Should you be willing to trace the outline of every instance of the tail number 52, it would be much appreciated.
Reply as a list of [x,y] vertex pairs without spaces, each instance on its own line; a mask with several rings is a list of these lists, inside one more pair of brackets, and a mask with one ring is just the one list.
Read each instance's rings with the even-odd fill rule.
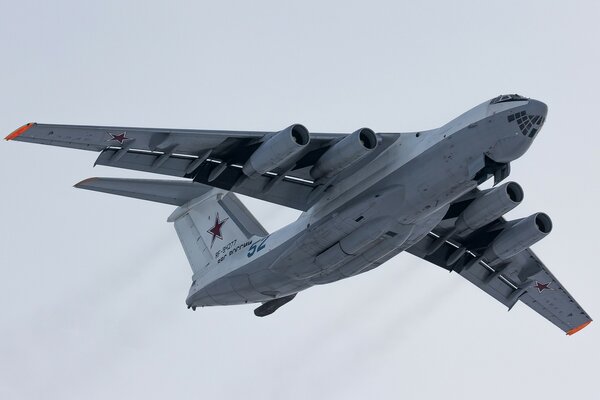
[[261,251],[265,248],[265,243],[268,238],[268,236],[252,244],[249,249],[247,256],[249,258],[253,256]]

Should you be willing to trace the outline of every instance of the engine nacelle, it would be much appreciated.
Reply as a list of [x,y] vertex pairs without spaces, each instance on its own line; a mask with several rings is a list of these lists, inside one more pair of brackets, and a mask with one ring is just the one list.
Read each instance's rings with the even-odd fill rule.
[[520,220],[500,233],[488,247],[485,251],[483,257],[487,262],[493,265],[497,262],[506,260],[528,248],[549,234],[552,229],[552,222],[548,215],[544,213],[537,213]]
[[378,144],[378,139],[376,134],[370,128],[362,128],[347,136],[335,144],[320,157],[312,168],[310,174],[314,179],[327,178],[335,175],[345,168],[357,162],[376,148]]
[[243,173],[247,176],[251,176],[255,174],[263,174],[285,164],[288,161],[295,155],[306,147],[311,139],[308,131],[303,125],[295,124],[275,134],[262,144],[250,157],[243,167]]
[[523,190],[516,182],[508,182],[496,188],[494,188],[473,201],[461,214],[458,218],[455,225],[456,229],[456,234],[459,236],[469,233],[486,225],[499,218],[520,204],[523,199]]

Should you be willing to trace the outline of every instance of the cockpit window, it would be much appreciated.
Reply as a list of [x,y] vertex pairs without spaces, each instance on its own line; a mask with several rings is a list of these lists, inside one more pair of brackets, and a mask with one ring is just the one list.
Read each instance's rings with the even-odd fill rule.
[[544,122],[544,116],[528,115],[525,110],[509,115],[508,114],[507,119],[509,123],[516,121],[520,130],[524,136],[528,136],[533,139],[537,133],[542,126]]
[[524,101],[529,100],[525,97],[521,96],[517,94],[510,94],[508,95],[501,95],[495,98],[490,101],[490,104],[494,104],[506,102],[517,101]]

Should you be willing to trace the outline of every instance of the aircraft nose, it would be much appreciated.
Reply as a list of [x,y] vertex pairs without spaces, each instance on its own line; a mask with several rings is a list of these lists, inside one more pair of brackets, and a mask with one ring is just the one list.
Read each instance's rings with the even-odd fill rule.
[[527,106],[527,114],[536,116],[540,116],[544,118],[545,118],[547,114],[548,108],[546,104],[540,101],[532,99],[530,99]]

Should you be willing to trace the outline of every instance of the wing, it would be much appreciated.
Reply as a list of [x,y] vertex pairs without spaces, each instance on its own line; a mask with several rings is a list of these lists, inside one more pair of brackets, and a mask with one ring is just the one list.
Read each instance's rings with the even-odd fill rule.
[[[323,153],[346,135],[340,134],[311,133],[309,143],[292,162],[247,180],[242,171],[243,166],[264,141],[276,132],[163,129],[116,127],[60,125],[30,123],[18,129],[6,137],[7,140],[20,141],[100,152],[95,164],[141,171],[192,179],[197,182],[301,210],[307,210],[334,181],[315,182],[308,172]],[[397,134],[380,134],[377,148],[334,178],[338,180],[348,176],[374,159],[387,147],[397,139]]]
[[[465,238],[456,238],[451,236],[432,254],[430,249],[435,248],[434,243],[440,237],[446,237],[461,211],[465,209],[471,201],[480,196],[482,192],[476,189],[474,191],[453,204],[440,224],[424,238],[410,248],[408,252],[450,271],[455,271],[503,304],[510,309],[520,300],[568,334],[572,335],[585,327],[592,321],[590,317],[534,253],[531,249],[526,249],[500,264],[493,267],[479,260],[484,251],[503,230],[512,224],[501,218],[479,229]],[[468,249],[462,256],[456,257],[459,248]]]

